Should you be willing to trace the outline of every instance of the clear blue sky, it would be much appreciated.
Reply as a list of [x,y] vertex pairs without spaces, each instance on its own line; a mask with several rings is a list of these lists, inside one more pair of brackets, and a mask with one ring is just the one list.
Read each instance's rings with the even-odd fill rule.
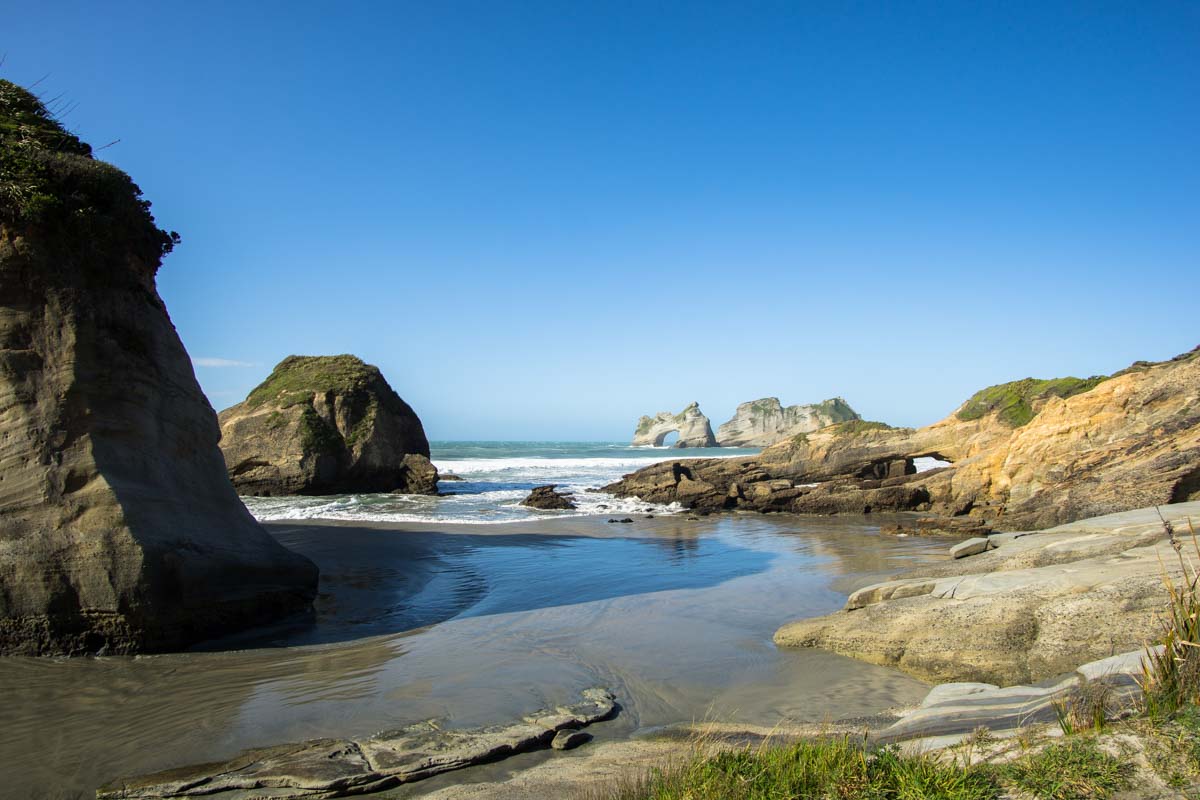
[[197,366],[197,375],[218,410],[239,400],[285,355],[352,352],[377,365],[423,418],[431,438],[624,439],[638,415],[698,401],[717,425],[742,401],[772,394],[791,404],[842,394],[867,417],[913,426],[935,421],[983,385],[1021,377],[1109,372],[1137,359],[1163,359],[1200,343],[1196,306],[1200,253],[1200,3],[697,3],[428,2],[414,3],[14,3],[2,1],[2,75],[77,104],[65,121],[94,145],[122,140],[102,153],[141,184],[161,223],[184,237],[160,273],[159,288],[191,355],[253,366]]

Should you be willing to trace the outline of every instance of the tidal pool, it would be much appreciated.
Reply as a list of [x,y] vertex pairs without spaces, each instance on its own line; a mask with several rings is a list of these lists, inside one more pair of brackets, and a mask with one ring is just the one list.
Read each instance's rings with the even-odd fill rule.
[[603,684],[619,695],[622,715],[592,731],[603,737],[626,736],[665,725],[709,719],[758,725],[864,716],[921,699],[928,687],[894,671],[815,651],[778,651],[770,638],[783,621],[836,610],[851,587],[913,564],[944,558],[945,542],[880,536],[872,518],[836,519],[733,515],[694,520],[672,515],[621,526],[585,518],[496,526],[483,526],[277,524],[268,527],[284,544],[311,557],[322,567],[321,592],[313,617],[179,654],[75,659],[0,658],[0,795],[37,798],[87,796],[106,779],[230,757],[244,748],[324,736],[355,736],[435,717],[451,728],[502,723],[544,706],[569,701],[584,687]]

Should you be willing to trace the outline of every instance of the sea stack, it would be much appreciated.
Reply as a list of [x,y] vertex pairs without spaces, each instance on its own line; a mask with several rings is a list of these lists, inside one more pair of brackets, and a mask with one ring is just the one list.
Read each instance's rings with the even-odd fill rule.
[[678,439],[673,445],[679,448],[716,447],[716,441],[708,418],[702,414],[697,403],[693,402],[676,415],[666,411],[657,413],[654,417],[642,416],[639,420],[632,442],[633,446],[662,446],[667,436],[673,433],[678,433]]
[[392,492],[414,494],[436,494],[438,475],[429,458],[429,445],[421,422],[411,407],[391,388],[378,369],[351,355],[330,356],[290,356],[278,364],[268,378],[250,393],[245,401],[220,413],[221,447],[233,484],[242,495],[261,496]]
[[156,291],[156,272],[178,238],[159,229],[138,187],[119,169],[93,158],[91,149],[56,122],[34,95],[7,81],[0,82],[0,417],[0,654],[128,653],[169,650],[308,608],[316,592],[317,568],[280,545],[245,511],[224,471],[216,416],[196,381],[190,360]]
[[841,397],[829,399],[817,404],[782,406],[778,398],[769,397],[740,404],[733,417],[718,428],[715,438],[721,447],[767,447],[800,434],[806,434],[836,424],[861,418]]

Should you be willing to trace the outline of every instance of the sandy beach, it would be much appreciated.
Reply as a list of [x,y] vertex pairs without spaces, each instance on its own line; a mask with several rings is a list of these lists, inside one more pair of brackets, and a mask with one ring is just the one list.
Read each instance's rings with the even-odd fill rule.
[[618,694],[623,710],[615,720],[593,726],[599,745],[616,744],[668,726],[708,719],[758,726],[869,716],[920,700],[928,686],[899,673],[820,651],[781,652],[770,641],[776,627],[800,613],[819,614],[839,608],[850,587],[916,564],[944,559],[944,543],[880,536],[872,519],[816,519],[733,515],[692,520],[676,515],[619,524],[586,517],[492,526],[431,524],[274,524],[268,528],[282,543],[319,563],[323,576],[314,616],[178,654],[57,660],[16,658],[0,661],[0,684],[7,717],[0,758],[27,766],[13,776],[17,790],[30,793],[49,786],[86,793],[113,777],[229,757],[242,749],[325,736],[363,735],[427,718],[454,728],[496,724],[569,699],[586,685],[605,685]]

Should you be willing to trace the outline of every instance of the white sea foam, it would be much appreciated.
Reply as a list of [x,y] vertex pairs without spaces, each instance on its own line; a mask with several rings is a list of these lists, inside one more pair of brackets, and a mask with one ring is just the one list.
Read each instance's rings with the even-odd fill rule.
[[[618,444],[608,446],[587,445],[586,451],[609,450],[622,452],[609,457],[549,457],[525,454],[492,458],[470,457],[434,457],[438,471],[457,475],[465,480],[441,482],[442,497],[388,494],[366,494],[314,497],[243,498],[249,510],[259,521],[318,520],[401,522],[440,522],[464,524],[493,524],[553,517],[593,515],[673,514],[681,510],[677,503],[667,506],[644,502],[635,498],[618,498],[593,490],[620,479],[624,475],[655,463],[686,457],[733,457],[746,454],[725,452],[713,454],[666,448],[637,449]],[[562,491],[571,493],[578,508],[573,511],[541,511],[519,505],[534,485],[555,484]],[[558,445],[556,453],[570,450]]]

